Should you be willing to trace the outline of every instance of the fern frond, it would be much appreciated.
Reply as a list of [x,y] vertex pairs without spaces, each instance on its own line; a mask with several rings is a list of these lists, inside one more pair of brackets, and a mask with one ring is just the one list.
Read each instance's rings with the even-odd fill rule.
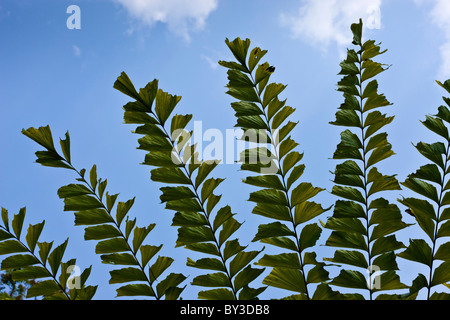
[[[374,198],[381,192],[401,189],[395,175],[385,175],[379,172],[375,165],[395,154],[387,138],[387,133],[378,131],[393,121],[394,117],[381,113],[378,109],[392,105],[384,95],[378,92],[378,81],[373,78],[389,67],[371,59],[385,52],[372,39],[362,43],[363,24],[361,20],[350,27],[353,33],[353,44],[358,48],[348,50],[346,59],[340,64],[341,68],[339,75],[343,76],[338,85],[338,91],[342,92],[345,100],[336,113],[336,120],[329,124],[350,128],[341,133],[341,140],[332,158],[345,161],[336,166],[332,193],[342,199],[336,201],[332,218],[328,219],[324,227],[333,231],[325,244],[331,247],[344,248],[335,251],[334,257],[325,259],[334,263],[359,268],[355,270],[342,269],[330,284],[337,286],[363,290],[369,293],[369,299],[373,300],[373,294],[388,290],[406,289],[396,272],[398,268],[394,252],[405,247],[402,243],[396,240],[395,232],[408,226],[402,219],[402,215],[398,207],[383,198]],[[399,297],[382,294],[377,297],[385,299]]]
[[124,71],[114,84],[114,88],[136,100],[128,103],[124,106],[124,122],[130,124],[139,124],[134,132],[144,136],[138,140],[140,149],[147,152],[143,164],[156,167],[150,171],[152,181],[175,185],[161,187],[162,194],[160,198],[166,209],[175,211],[172,225],[178,227],[177,247],[181,246],[205,254],[209,257],[195,261],[188,258],[187,265],[195,268],[215,271],[193,278],[192,285],[216,288],[199,292],[198,297],[202,299],[255,299],[266,287],[254,289],[248,286],[265,270],[251,267],[250,263],[258,255],[260,251],[243,251],[246,247],[241,245],[237,239],[229,240],[242,224],[236,220],[230,206],[225,206],[215,210],[222,196],[213,193],[224,179],[208,177],[217,165],[218,161],[206,161],[198,158],[198,152],[195,145],[190,143],[191,133],[186,128],[193,115],[171,115],[181,98],[158,89],[158,83],[156,79],[137,91]]
[[[424,198],[403,198],[398,201],[407,207],[407,212],[414,217],[418,224],[429,238],[423,239],[411,239],[407,249],[398,254],[399,257],[425,265],[430,270],[428,275],[419,274],[410,289],[410,295],[417,295],[420,290],[426,288],[428,300],[450,299],[450,293],[432,291],[442,285],[446,286],[450,279],[450,241],[442,242],[445,238],[450,236],[450,218],[448,205],[450,205],[450,185],[448,181],[450,170],[450,137],[448,129],[450,122],[450,98],[443,97],[446,104],[439,107],[436,116],[427,115],[426,120],[421,122],[426,128],[440,136],[442,140],[431,144],[420,142],[414,145],[418,152],[432,162],[421,167],[411,175],[401,184]],[[443,83],[436,82],[450,94],[450,79]]]
[[[52,134],[49,126],[37,128],[30,128],[21,132],[42,146],[47,150],[36,152],[37,158],[36,162],[46,166],[66,168],[75,171],[78,176],[77,181],[82,183],[69,184],[58,189],[58,195],[64,202],[64,211],[75,211],[75,226],[85,226],[84,240],[98,240],[95,251],[99,254],[103,263],[117,265],[128,266],[123,268],[110,271],[110,284],[128,283],[117,289],[117,296],[139,296],[152,297],[158,300],[164,297],[169,300],[176,300],[184,289],[178,286],[187,278],[181,274],[171,273],[161,280],[160,277],[173,262],[173,258],[162,256],[155,257],[162,247],[153,245],[143,244],[146,238],[155,226],[155,223],[142,227],[136,226],[136,219],[129,219],[128,213],[134,203],[134,198],[115,204],[119,194],[110,194],[106,191],[107,181],[97,177],[97,169],[95,164],[91,167],[88,178],[85,169],[77,170],[72,164],[70,158],[70,137],[68,132],[60,142],[63,155],[58,154],[53,144]],[[150,260],[154,261],[150,266]]]
[[14,215],[10,226],[8,211],[2,207],[1,214],[3,225],[0,225],[0,255],[9,255],[2,260],[0,270],[7,270],[11,272],[12,279],[16,281],[28,280],[27,281],[39,279],[27,291],[27,298],[39,297],[41,296],[46,300],[64,299],[67,300],[91,300],[95,294],[97,286],[86,286],[85,284],[90,274],[91,266],[83,271],[78,277],[75,286],[71,283],[73,279],[70,276],[76,263],[76,259],[71,259],[66,262],[62,262],[69,239],[52,250],[53,242],[38,242],[46,221],[29,226],[23,242],[22,237],[23,225],[26,215],[26,207],[20,209],[18,214]]
[[237,119],[236,127],[242,128],[243,132],[241,139],[252,144],[240,154],[241,169],[259,174],[255,176],[248,176],[243,182],[261,189],[250,194],[249,201],[256,203],[252,213],[267,217],[276,222],[260,225],[254,240],[272,245],[288,251],[277,255],[266,255],[256,264],[273,268],[271,272],[264,280],[264,284],[295,292],[290,298],[305,299],[328,299],[335,296],[330,289],[317,290],[314,295],[308,288],[309,284],[325,283],[329,278],[323,262],[317,262],[315,253],[305,251],[314,247],[320,237],[322,230],[317,223],[306,224],[330,209],[310,200],[324,190],[306,182],[298,183],[306,166],[300,163],[304,155],[295,150],[298,145],[289,134],[298,123],[287,120],[296,110],[286,104],[286,100],[280,100],[279,96],[287,86],[277,83],[268,83],[276,69],[267,62],[259,63],[267,51],[256,47],[250,50],[250,40],[237,38],[232,41],[225,41],[237,61],[219,61],[220,65],[228,68],[228,76],[227,93],[239,101],[231,103]]

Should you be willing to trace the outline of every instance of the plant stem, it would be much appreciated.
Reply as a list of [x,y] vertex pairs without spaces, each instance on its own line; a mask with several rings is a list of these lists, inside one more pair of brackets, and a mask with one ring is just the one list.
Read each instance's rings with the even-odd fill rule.
[[[207,222],[209,228],[213,236],[214,243],[217,248],[218,253],[225,270],[225,273],[229,281],[230,287],[234,296],[235,300],[238,300],[237,293],[234,287],[233,281],[228,269],[223,255],[220,249],[220,245],[214,232],[206,210],[204,206],[205,205],[198,193],[193,181],[192,176],[189,172],[188,168],[186,163],[184,163],[183,158],[181,154],[177,149],[175,144],[170,137],[170,136],[161,122],[157,115],[152,112],[151,113],[159,123],[158,124],[162,129],[167,138],[171,145],[173,150],[177,150],[177,155],[184,171],[186,176],[188,179],[192,188],[192,190],[195,195],[196,199],[200,205],[201,209],[201,212],[204,216]],[[195,157],[192,154],[191,157]]]
[[[64,294],[68,300],[71,300],[71,298],[67,293],[64,288],[61,284],[46,266],[21,240],[2,226],[0,226],[0,228],[4,229],[7,232],[17,241],[25,248],[26,248],[29,254],[33,256],[46,271],[53,280]],[[63,272],[63,270],[60,271]]]
[[369,299],[372,300],[373,288],[372,289],[371,276],[372,270],[371,266],[371,262],[370,237],[370,227],[369,223],[370,219],[370,215],[368,205],[368,194],[367,185],[368,187],[367,178],[367,161],[365,148],[366,142],[366,138],[364,128],[363,98],[362,81],[361,83],[362,75],[362,44],[361,49],[359,53],[359,87],[360,105],[361,133],[362,143],[363,165],[363,172],[365,200],[366,227],[367,247],[369,271],[370,288],[369,288]]
[[[300,246],[299,237],[297,230],[293,213],[293,209],[289,195],[285,178],[285,174],[281,165],[281,160],[278,154],[277,149],[277,145],[274,139],[274,134],[272,129],[268,130],[270,139],[279,168],[279,173],[283,186],[283,191],[286,197],[288,205],[291,221],[294,232],[295,241],[297,249],[298,256],[301,268],[301,272],[305,286],[305,292],[307,300],[311,300],[308,291],[307,284],[302,257],[302,250]],[[247,71],[249,74],[253,83],[254,88],[258,96],[258,102],[261,106],[261,110],[263,113],[265,122],[268,128],[270,128],[270,123],[266,112],[263,108],[263,105],[261,97],[261,93],[258,89],[252,74],[247,67]]]
[[[92,195],[95,196],[97,200],[101,203],[102,207],[108,215],[112,218],[114,226],[119,232],[120,236],[124,239],[128,249],[131,253],[137,265],[141,271],[145,278],[145,280],[149,285],[152,291],[155,295],[156,300],[160,300],[157,294],[152,285],[152,281],[148,278],[144,268],[139,261],[134,251],[131,247],[126,236],[125,236],[111,213],[95,191],[95,190],[88,181],[86,181],[83,175],[69,162],[66,159],[65,161],[71,168],[73,170],[77,173],[82,181],[90,190]],[[149,267],[149,271],[153,276],[156,279],[153,274],[150,265]]]
[[436,247],[436,239],[438,231],[440,217],[442,206],[442,202],[444,191],[444,186],[446,174],[447,169],[449,165],[450,143],[450,141],[447,141],[447,149],[445,157],[446,157],[440,188],[440,192],[435,226],[433,242],[432,247],[432,251],[431,256],[429,278],[428,285],[427,300],[430,300],[431,290],[431,286],[433,271],[434,258]]

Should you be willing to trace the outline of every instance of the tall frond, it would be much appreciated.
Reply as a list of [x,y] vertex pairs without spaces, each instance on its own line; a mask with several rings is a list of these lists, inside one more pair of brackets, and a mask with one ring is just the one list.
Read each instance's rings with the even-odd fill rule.
[[87,286],[85,285],[91,271],[91,266],[78,275],[76,281],[70,276],[76,264],[76,259],[71,259],[65,262],[62,262],[69,238],[53,249],[53,242],[41,242],[39,239],[45,224],[45,220],[40,223],[29,225],[25,237],[22,236],[23,226],[26,214],[26,207],[19,209],[19,213],[14,215],[11,224],[8,212],[3,206],[1,210],[2,225],[0,225],[0,255],[8,255],[2,260],[0,270],[7,270],[11,272],[13,280],[17,281],[28,280],[37,280],[27,291],[27,298],[42,297],[46,300],[91,300],[96,292],[97,286]]
[[228,205],[215,209],[222,196],[214,193],[224,179],[211,177],[211,173],[219,162],[199,159],[196,145],[190,142],[192,133],[186,129],[193,116],[189,115],[172,114],[181,97],[167,93],[158,88],[158,80],[154,80],[137,91],[128,76],[123,72],[114,84],[114,88],[135,99],[124,106],[124,122],[130,124],[139,124],[134,133],[144,135],[139,140],[139,149],[147,151],[143,164],[155,167],[151,172],[151,180],[167,184],[161,188],[162,194],[160,198],[166,209],[175,211],[172,225],[178,227],[178,237],[175,245],[205,254],[208,256],[195,261],[188,258],[187,265],[195,268],[215,271],[197,276],[192,281],[193,285],[204,287],[213,287],[214,289],[200,291],[198,295],[200,299],[242,300],[255,299],[266,287],[253,289],[248,285],[259,276],[264,269],[253,268],[250,264],[261,251],[245,251],[246,246],[242,246],[236,238],[231,238],[242,224],[234,218],[235,214]]
[[[395,175],[385,175],[379,172],[376,165],[394,155],[391,144],[387,140],[388,134],[379,130],[393,121],[394,117],[382,113],[379,109],[391,105],[384,95],[378,92],[378,81],[373,78],[389,67],[371,59],[385,52],[372,40],[362,42],[363,22],[352,24],[353,43],[358,49],[348,49],[346,58],[340,65],[342,78],[338,84],[337,90],[343,93],[344,102],[336,113],[336,120],[330,123],[336,126],[348,127],[341,134],[341,139],[332,158],[345,161],[335,167],[332,194],[342,199],[336,201],[332,217],[327,220],[324,227],[333,231],[326,242],[327,246],[341,248],[335,251],[334,257],[325,259],[336,264],[349,266],[357,270],[341,269],[339,274],[329,283],[336,286],[362,290],[368,293],[369,299],[373,300],[373,294],[388,290],[406,289],[396,272],[398,268],[395,251],[404,248],[403,244],[396,240],[396,232],[408,226],[403,220],[398,206],[377,195],[382,192],[401,189]],[[394,295],[381,294],[376,298],[399,298]]]
[[[450,138],[449,134],[450,114],[450,98],[443,97],[446,104],[439,107],[436,116],[427,115],[426,120],[421,122],[426,128],[440,136],[441,141],[431,143],[419,142],[414,146],[420,154],[431,162],[422,166],[414,173],[409,175],[402,185],[418,194],[421,198],[412,197],[399,199],[399,202],[407,207],[407,212],[414,217],[420,227],[426,235],[426,239],[411,239],[408,248],[397,255],[403,258],[420,263],[429,269],[429,273],[425,275],[420,273],[414,281],[410,289],[410,295],[417,295],[419,291],[425,288],[427,292],[427,300],[450,300],[450,294],[443,292],[439,292],[435,290],[443,285],[448,287],[447,283],[450,282],[450,242],[443,239],[450,236],[450,191],[449,175],[450,171]],[[450,94],[450,79],[443,83],[436,82]]]
[[[325,283],[328,279],[328,272],[324,269],[325,263],[317,261],[315,251],[307,252],[314,248],[321,235],[322,230],[318,224],[310,222],[328,210],[310,199],[324,190],[307,182],[298,183],[306,167],[301,162],[304,154],[296,151],[298,144],[290,134],[298,123],[287,120],[296,110],[278,97],[287,86],[279,83],[269,83],[270,78],[276,69],[267,62],[259,63],[268,51],[256,47],[250,50],[250,40],[237,38],[232,41],[226,39],[226,43],[237,61],[219,61],[219,64],[228,69],[227,93],[239,101],[231,103],[237,119],[235,127],[242,128],[243,132],[241,139],[249,143],[240,156],[241,170],[259,174],[246,177],[243,182],[261,189],[251,193],[249,201],[256,203],[252,213],[271,219],[270,223],[260,225],[253,240],[281,248],[283,253],[272,255],[265,254],[256,264],[272,268],[270,274],[263,280],[264,284],[294,292],[289,298],[302,299],[329,299],[338,297]],[[310,284],[321,284],[318,290],[311,292]]]
[[161,275],[169,268],[173,261],[170,257],[156,256],[163,246],[144,244],[145,240],[156,224],[140,227],[136,226],[136,218],[129,220],[128,213],[134,203],[134,198],[115,204],[119,194],[110,194],[106,191],[107,181],[97,177],[97,166],[93,165],[87,177],[86,169],[77,170],[71,163],[70,154],[70,137],[68,131],[63,139],[59,139],[63,155],[59,154],[54,147],[52,134],[49,126],[21,130],[23,134],[43,146],[46,150],[36,152],[37,162],[44,166],[65,168],[75,171],[78,177],[75,179],[80,183],[73,183],[59,188],[58,195],[64,202],[64,211],[74,211],[75,217],[75,226],[85,226],[84,240],[93,240],[98,241],[95,252],[100,255],[102,263],[116,265],[127,266],[123,268],[110,271],[110,284],[117,284],[128,283],[117,289],[117,296],[136,296],[151,297],[158,300],[162,298],[173,300],[177,299],[184,288],[178,287],[186,278],[183,274],[172,273],[165,276]]

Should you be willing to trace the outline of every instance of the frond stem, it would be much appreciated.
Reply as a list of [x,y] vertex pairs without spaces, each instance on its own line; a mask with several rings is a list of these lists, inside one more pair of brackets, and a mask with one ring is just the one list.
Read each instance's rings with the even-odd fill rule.
[[[133,249],[131,247],[126,236],[123,233],[120,227],[114,218],[110,211],[97,194],[95,190],[87,180],[84,177],[71,163],[66,160],[64,160],[71,168],[73,170],[78,174],[81,180],[90,190],[92,195],[95,196],[107,214],[112,218],[115,228],[119,231],[120,237],[124,239],[128,249],[131,253],[137,265],[141,271],[145,278],[145,280],[149,285],[152,291],[155,295],[156,300],[160,300],[156,291],[154,290],[152,285],[153,283],[148,277],[145,271],[145,267],[141,265],[137,256]],[[152,271],[149,265],[149,271],[153,278],[157,281]]]
[[283,186],[283,191],[286,197],[287,202],[294,234],[297,251],[301,268],[301,272],[305,286],[305,292],[307,300],[311,300],[308,290],[303,261],[302,256],[302,250],[300,246],[299,237],[297,230],[293,213],[293,209],[289,195],[286,182],[285,174],[281,165],[281,160],[278,154],[277,149],[277,145],[274,141],[274,133],[270,127],[270,122],[266,113],[263,107],[263,103],[261,97],[261,93],[259,90],[251,72],[247,67],[247,71],[251,78],[253,85],[258,97],[258,102],[261,106],[261,110],[263,113],[265,122],[268,128],[270,128],[268,131],[270,135],[271,144],[273,148],[276,159],[278,163],[279,169],[279,173]]
[[436,248],[436,244],[437,240],[436,237],[438,233],[439,222],[441,213],[442,205],[442,201],[444,193],[444,186],[446,174],[449,164],[450,145],[450,141],[447,141],[447,149],[445,157],[446,157],[441,184],[440,187],[440,192],[435,226],[433,242],[432,247],[432,252],[431,256],[430,267],[427,296],[427,300],[430,300],[431,290],[431,284],[433,272],[433,266],[435,259],[434,257]]
[[[24,244],[21,240],[12,233],[7,230],[7,229],[0,225],[0,228],[4,229],[7,232],[17,241],[25,248],[27,249],[28,253],[32,255],[47,272],[63,293],[68,300],[72,300],[64,288],[61,284],[52,273],[40,259],[32,252],[28,246]],[[63,270],[60,271],[63,272]]]
[[[370,216],[368,204],[368,198],[369,198],[367,189],[368,185],[367,169],[367,161],[365,148],[366,142],[366,138],[364,128],[363,96],[362,83],[362,44],[361,46],[361,51],[358,53],[359,57],[359,75],[358,73],[359,81],[359,89],[360,107],[361,133],[362,142],[363,170],[364,190],[365,204],[366,226],[367,248],[369,271],[369,278],[370,280],[372,270],[371,269],[371,259],[372,261],[370,246],[370,226],[369,222],[370,220]],[[370,281],[369,295],[369,299],[373,301],[373,293],[372,284]]]
[[[238,300],[237,293],[234,286],[231,276],[226,264],[226,261],[220,249],[220,246],[212,226],[209,217],[205,208],[205,205],[198,193],[193,181],[192,175],[187,168],[187,164],[183,160],[181,153],[177,149],[175,144],[170,137],[164,126],[159,119],[156,114],[151,111],[150,113],[155,117],[159,123],[158,124],[162,129],[167,139],[170,143],[173,150],[177,150],[177,155],[184,171],[186,176],[188,179],[195,195],[196,199],[199,203],[201,208],[201,212],[204,216],[207,222],[209,228],[213,236],[214,243],[217,248],[218,253],[225,270],[225,273],[229,281],[230,287],[234,296],[235,300]],[[192,154],[191,157],[195,157]]]

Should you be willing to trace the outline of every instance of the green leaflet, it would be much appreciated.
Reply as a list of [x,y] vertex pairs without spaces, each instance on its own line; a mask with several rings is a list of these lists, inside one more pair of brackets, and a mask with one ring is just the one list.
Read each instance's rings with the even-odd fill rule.
[[246,178],[243,182],[252,185],[264,188],[282,190],[285,188],[277,175],[265,175],[263,176],[251,176]]
[[422,239],[418,239],[414,240],[410,240],[408,248],[397,255],[405,259],[418,262],[424,264],[428,266],[432,260],[432,250],[428,244]]
[[249,287],[247,284],[252,282],[260,276],[265,270],[261,268],[252,268],[249,263],[246,267],[237,273],[234,280],[234,285],[236,290],[240,290],[238,295],[239,300],[253,300],[257,299],[258,295],[265,291],[266,287],[261,287],[256,289]]
[[[91,267],[84,270],[80,276],[79,287],[72,288],[68,286],[68,282],[70,273],[69,268],[76,265],[76,260],[72,259],[66,262],[62,261],[67,245],[68,239],[60,245],[51,250],[52,243],[38,242],[44,226],[44,221],[34,225],[30,225],[25,236],[26,244],[21,238],[22,228],[26,213],[26,208],[24,207],[13,217],[12,224],[14,234],[10,232],[7,226],[9,219],[7,210],[2,207],[2,219],[5,225],[0,225],[0,230],[9,236],[0,240],[0,255],[9,255],[1,261],[0,269],[11,271],[13,280],[18,281],[40,279],[27,290],[27,298],[42,297],[45,299],[61,299],[74,300],[79,299],[88,300],[92,299],[96,292],[97,286],[85,286]],[[36,246],[40,249],[35,253]]]
[[[63,161],[67,159],[65,159],[58,154],[54,146],[53,139],[50,127],[48,125],[45,127],[41,127],[37,129],[33,128],[25,129],[21,130],[23,134],[36,142],[40,145],[47,149],[47,151],[38,151],[35,153],[37,157],[36,162],[44,166],[66,168],[71,168]],[[61,144],[64,150],[64,154],[70,158],[70,153],[67,152],[67,147],[70,146],[70,139],[68,138],[68,134],[66,134],[66,139]]]
[[291,195],[291,204],[292,206],[296,206],[306,202],[308,200],[312,198],[322,191],[326,190],[325,189],[314,187],[309,183],[300,183],[297,187],[292,190]]
[[273,255],[265,255],[259,260],[257,264],[259,265],[273,267],[278,267],[294,269],[300,269],[301,265],[297,254],[293,253],[281,253],[283,254]]
[[321,205],[314,202],[306,201],[304,201],[295,207],[294,221],[295,225],[298,225],[309,221],[321,215],[327,211],[331,209],[331,207],[327,208],[323,208]]
[[181,100],[181,97],[171,95],[159,89],[155,100],[155,112],[162,124],[163,126],[165,122],[167,120],[179,101]]
[[233,292],[228,289],[223,288],[220,288],[216,289],[200,291],[198,294],[198,299],[213,300],[235,300],[235,296],[234,296]]
[[0,243],[0,254],[5,255],[3,254],[7,254],[19,252],[26,252],[27,250],[27,248],[21,244],[21,243],[14,240],[7,240]]
[[339,264],[345,264],[354,266],[366,269],[368,268],[368,264],[367,260],[363,254],[359,251],[352,250],[336,250],[334,253],[334,257],[332,258],[325,258],[326,261],[330,261]]
[[137,281],[146,281],[145,275],[138,269],[133,267],[129,267],[127,268],[117,269],[110,272],[111,277],[109,281],[110,284],[123,283]]
[[28,289],[27,293],[27,297],[30,298],[40,296],[48,297],[57,296],[59,300],[58,293],[58,292],[62,288],[56,284],[53,280],[43,280],[45,281],[40,281],[35,284],[35,285]]
[[282,206],[288,206],[288,202],[286,196],[284,192],[272,189],[262,189],[251,193],[248,201],[256,202],[257,203],[261,203],[272,204]]
[[41,266],[28,266],[21,269],[13,271],[13,278],[18,281],[25,280],[46,278],[50,276],[48,270]]
[[[149,85],[158,92],[146,100],[142,97],[130,95],[136,100],[124,106],[125,111],[124,116],[125,122],[140,124],[134,132],[144,136],[138,140],[139,148],[146,151],[144,164],[156,167],[151,170],[151,180],[166,184],[161,189],[162,193],[160,198],[166,209],[175,211],[171,225],[178,227],[178,237],[175,245],[213,256],[194,260],[188,258],[187,265],[200,269],[218,271],[197,276],[190,282],[194,285],[205,287],[224,287],[224,289],[215,289],[199,292],[199,299],[225,299],[256,298],[265,288],[253,289],[248,286],[265,269],[257,269],[248,267],[259,251],[244,251],[245,247],[240,245],[237,239],[231,239],[242,224],[235,219],[230,207],[225,206],[215,210],[222,196],[214,193],[223,179],[209,177],[219,162],[199,159],[196,145],[192,145],[190,141],[191,134],[185,130],[193,115],[171,115],[181,98],[157,89],[157,81]],[[254,103],[258,97],[253,87],[251,79],[238,71],[239,67],[234,64],[227,64],[231,68],[228,73],[229,81],[235,84],[235,88],[230,88],[230,95],[242,98],[243,102],[234,105],[235,112],[243,117],[237,125],[244,128],[249,127],[267,128],[255,108]],[[159,258],[151,267],[151,281],[172,262],[167,258]],[[130,80],[123,73],[116,82],[119,90],[126,94],[136,91]],[[234,56],[241,57],[247,54],[246,42],[237,41],[232,44]],[[127,105],[143,101],[147,108],[134,107],[126,108]],[[255,65],[260,58],[257,50],[252,52],[252,60]],[[137,251],[138,246],[133,241],[133,251]],[[123,90],[123,83],[127,84],[128,90]],[[170,130],[165,126],[166,122],[170,122]],[[262,181],[253,181],[257,184],[268,182]],[[150,106],[155,105],[154,113]],[[277,87],[273,92],[282,89]],[[126,120],[133,118],[133,122]]]
[[131,296],[147,296],[152,297],[156,296],[154,291],[149,285],[145,284],[130,284],[122,286],[116,290],[117,292],[117,297],[126,296],[130,297]]
[[[249,267],[249,263],[252,261],[259,255],[260,251],[239,251],[233,258],[230,262],[230,276],[232,277],[239,274],[240,277],[245,277],[245,275],[244,274],[240,275],[241,270],[247,267]],[[256,268],[257,272],[261,272],[265,270],[263,269],[257,269]],[[242,287],[250,282],[245,282],[247,283],[241,283],[243,284],[239,287]],[[235,281],[237,281],[238,276],[237,275]]]
[[[405,206],[408,213],[412,215],[427,236],[425,239],[410,239],[410,244],[404,251],[398,254],[402,258],[422,264],[429,268],[429,276],[419,275],[410,289],[410,295],[415,294],[424,287],[427,291],[427,299],[431,300],[438,299],[448,299],[447,294],[431,293],[441,285],[445,285],[450,280],[449,265],[450,258],[448,254],[449,242],[442,239],[450,236],[450,232],[446,205],[450,204],[450,194],[448,190],[448,178],[450,149],[448,131],[449,116],[448,98],[443,97],[448,106],[440,106],[436,115],[427,115],[426,120],[421,122],[426,128],[435,133],[443,140],[432,143],[419,142],[415,146],[418,152],[431,162],[421,167],[414,173],[409,175],[402,185],[427,199],[421,199],[412,197],[399,199],[399,202]],[[443,84],[437,80],[438,84],[449,92],[449,80]]]
[[253,240],[254,241],[256,241],[268,238],[278,237],[291,236],[295,236],[295,233],[289,228],[284,224],[279,222],[274,222],[272,223],[259,225],[257,234],[255,236]]
[[362,273],[358,271],[350,270],[342,269],[344,270],[341,270],[339,275],[334,278],[333,279],[331,283],[333,285],[341,287],[357,289],[368,289],[366,278],[365,274]]
[[22,231],[23,224],[25,217],[26,213],[26,209],[25,207],[20,209],[18,214],[14,215],[11,225],[15,235],[18,238],[20,238]]
[[52,250],[48,257],[48,264],[50,265],[53,277],[54,276],[56,276],[60,266],[62,258],[66,249],[68,241],[68,238],[66,241]]
[[164,295],[166,300],[177,300],[180,295],[185,288],[179,286],[184,282],[186,278],[183,274],[171,273],[166,278],[162,280],[156,285],[157,295],[160,299]]
[[[394,251],[405,247],[395,239],[395,233],[409,225],[402,221],[402,216],[397,206],[382,198],[372,199],[381,192],[401,189],[395,175],[385,175],[379,172],[376,165],[394,155],[391,145],[388,141],[388,133],[378,131],[391,122],[394,117],[389,117],[375,109],[391,105],[384,95],[378,92],[379,86],[375,77],[386,70],[386,66],[371,59],[385,52],[372,40],[362,41],[362,21],[351,26],[353,37],[353,44],[359,48],[348,50],[346,59],[340,65],[342,78],[338,83],[338,91],[343,92],[344,100],[336,113],[336,120],[329,124],[348,128],[341,133],[341,141],[334,152],[333,159],[344,161],[336,166],[334,182],[331,193],[342,199],[336,201],[333,214],[323,226],[332,231],[325,245],[337,248],[333,258],[325,258],[326,261],[358,268],[360,270],[341,269],[340,274],[331,281],[332,285],[366,291],[369,299],[373,299],[373,294],[380,291],[404,288],[395,274],[397,267]],[[384,278],[380,286],[368,285],[366,279],[371,266],[377,266],[381,272],[380,278]],[[380,294],[378,297],[383,298],[388,296]]]
[[304,295],[306,291],[306,286],[303,273],[299,269],[285,268],[273,268],[269,275],[262,282],[267,285],[283,289],[300,293],[300,294]]
[[25,254],[19,254],[17,255],[9,256],[4,259],[1,264],[1,269],[5,270],[9,270],[27,267],[39,263],[39,260],[35,257],[31,255]]
[[[144,227],[136,227],[136,219],[129,219],[128,214],[134,203],[134,198],[116,203],[119,194],[110,194],[106,191],[107,181],[98,177],[95,163],[89,171],[89,176],[85,177],[86,169],[76,170],[70,162],[70,135],[66,133],[66,138],[61,145],[64,157],[60,156],[50,144],[51,131],[48,126],[37,129],[31,128],[23,131],[24,134],[47,149],[46,153],[51,153],[53,158],[60,158],[64,168],[70,169],[78,173],[77,183],[64,186],[58,189],[58,196],[64,200],[64,211],[75,211],[75,224],[85,226],[84,240],[98,240],[95,250],[97,254],[101,254],[102,262],[117,265],[130,265],[137,266],[112,270],[110,283],[124,283],[138,280],[146,282],[150,290],[146,291],[135,290],[137,287],[120,287],[117,291],[118,296],[123,296],[129,293],[134,296],[140,292],[144,295],[149,295],[157,299],[165,298],[177,299],[182,290],[175,289],[169,286],[164,287],[166,291],[156,290],[152,287],[154,281],[162,275],[169,265],[163,268],[158,264],[148,265],[155,253],[149,248],[157,248],[142,244],[156,224],[151,224]],[[129,105],[125,108],[129,114],[134,110],[144,111],[151,108],[150,100],[159,95],[161,96],[156,104],[156,108],[163,118],[171,112],[159,110],[166,104],[171,106],[176,104],[177,98],[169,97],[161,93],[155,93],[155,82],[151,83],[137,93],[125,73],[116,84],[123,92],[133,96],[139,95],[140,99],[137,105]],[[39,244],[41,259],[47,260],[50,267],[52,276],[56,276],[68,241],[50,251],[51,244]],[[27,240],[31,249],[35,247],[39,231],[39,226],[30,226],[29,233]],[[145,149],[164,148],[163,140],[146,140],[141,142],[141,147]],[[19,215],[12,223],[14,231],[18,233],[23,221]],[[137,255],[141,251],[141,260]],[[149,119],[144,116],[138,119]],[[86,290],[81,296],[88,294]],[[151,270],[154,265],[156,271]],[[116,208],[113,216],[114,207]]]
[[[267,255],[260,260],[258,264],[274,268],[262,283],[299,292],[308,300],[313,296],[307,293],[307,276],[303,269],[302,255],[304,250],[315,245],[321,233],[321,228],[316,224],[302,225],[329,210],[309,200],[325,189],[314,187],[309,183],[297,183],[304,171],[305,166],[299,163],[304,155],[294,150],[299,146],[289,134],[297,124],[288,120],[296,109],[286,105],[286,100],[280,100],[279,96],[287,86],[279,83],[270,83],[270,76],[276,69],[267,62],[255,64],[254,51],[259,52],[259,48],[253,49],[247,58],[250,44],[250,39],[243,40],[236,38],[233,42],[225,41],[232,53],[242,44],[239,55],[235,55],[237,62],[218,62],[228,69],[227,93],[239,101],[230,103],[235,112],[237,126],[245,129],[244,136],[258,145],[241,151],[241,169],[259,174],[246,177],[242,182],[260,188],[250,194],[249,201],[256,203],[252,213],[266,217],[277,221],[260,225],[253,241],[258,241],[297,252],[288,254],[298,258],[290,261],[294,269],[291,281],[302,281],[292,286],[285,286],[286,279],[281,277],[281,273],[275,271],[279,264],[269,263]],[[327,280],[319,275],[324,275],[323,265],[319,265],[310,275],[311,283],[316,283],[317,279]],[[282,268],[286,268],[289,262],[285,263]]]

